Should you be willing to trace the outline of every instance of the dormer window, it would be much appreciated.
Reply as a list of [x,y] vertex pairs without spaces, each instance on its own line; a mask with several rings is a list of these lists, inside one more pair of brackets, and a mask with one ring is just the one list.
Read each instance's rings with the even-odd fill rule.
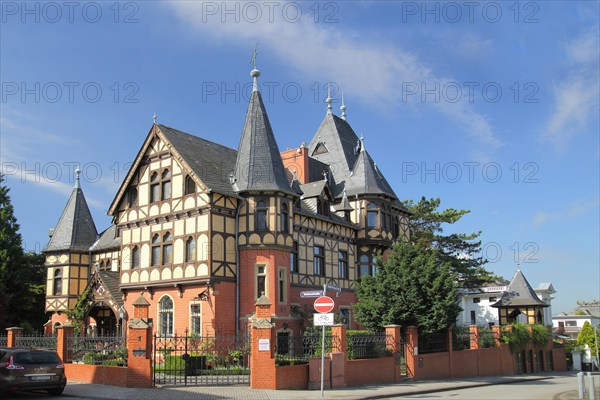
[[313,156],[316,155],[328,153],[329,151],[324,142],[319,142],[315,148],[315,149],[312,154]]
[[318,198],[317,199],[317,214],[325,216],[329,216],[329,207],[328,203],[326,199]]

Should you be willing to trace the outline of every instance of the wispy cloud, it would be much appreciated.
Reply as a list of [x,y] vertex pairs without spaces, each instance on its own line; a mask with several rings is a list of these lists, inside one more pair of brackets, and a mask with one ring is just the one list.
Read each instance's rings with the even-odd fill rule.
[[598,208],[600,204],[600,199],[596,198],[597,199],[579,199],[573,202],[565,209],[558,212],[539,212],[534,215],[533,222],[535,226],[540,226],[552,221],[565,221],[570,220],[585,214],[594,209]]
[[[413,54],[390,44],[383,43],[380,39],[370,41],[346,30],[342,32],[335,24],[315,23],[313,18],[305,18],[293,23],[284,19],[281,12],[275,12],[267,17],[266,12],[256,23],[242,17],[238,23],[222,23],[223,14],[207,15],[207,3],[182,1],[166,3],[184,23],[187,28],[199,35],[220,41],[237,42],[249,47],[251,43],[259,42],[262,49],[278,56],[296,74],[304,79],[320,81],[328,79],[340,84],[343,89],[365,103],[383,103],[401,106],[403,83],[426,83],[429,88],[436,82],[441,84],[448,79],[443,78]],[[493,128],[487,118],[478,113],[466,99],[453,103],[444,101],[431,103],[432,108],[441,113],[483,144],[497,148],[502,144],[495,136]],[[416,96],[409,101],[420,103],[422,97]]]
[[548,142],[558,151],[565,151],[573,139],[583,133],[592,117],[597,113],[599,105],[598,96],[600,89],[598,70],[599,64],[599,52],[598,33],[597,29],[585,32],[565,45],[565,51],[568,58],[571,63],[571,67],[564,81],[558,83],[553,87],[554,101],[554,110],[541,136],[544,141]]

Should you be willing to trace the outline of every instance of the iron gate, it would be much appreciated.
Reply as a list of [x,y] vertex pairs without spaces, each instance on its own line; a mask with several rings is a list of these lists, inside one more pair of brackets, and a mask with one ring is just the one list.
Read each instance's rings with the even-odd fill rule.
[[222,335],[212,337],[202,336],[154,336],[153,345],[153,385],[204,385],[208,386],[223,385],[249,385],[250,379],[249,359],[251,346],[250,337],[247,333],[238,337]]

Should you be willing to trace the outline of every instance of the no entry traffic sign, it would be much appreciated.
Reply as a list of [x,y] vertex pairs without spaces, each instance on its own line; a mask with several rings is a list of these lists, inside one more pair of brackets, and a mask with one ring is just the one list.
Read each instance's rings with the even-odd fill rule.
[[320,313],[328,313],[333,310],[335,304],[334,303],[333,299],[327,296],[321,296],[315,300],[314,305],[315,310]]

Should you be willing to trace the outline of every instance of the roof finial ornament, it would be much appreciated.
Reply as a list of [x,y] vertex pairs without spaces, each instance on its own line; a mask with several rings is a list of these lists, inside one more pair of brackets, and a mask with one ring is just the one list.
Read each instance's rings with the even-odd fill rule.
[[80,177],[81,171],[78,165],[75,171],[76,177],[75,187],[76,189],[80,188]]
[[157,116],[155,112],[153,116],[153,122],[155,126],[157,122]]
[[257,49],[258,43],[256,43],[251,60],[251,62],[253,66],[253,68],[250,74],[253,79],[253,92],[258,91],[258,78],[260,75],[260,71],[257,69],[256,64]]
[[331,94],[331,86],[329,81],[327,84],[327,89],[328,95],[325,101],[328,105],[327,106],[327,115],[332,114],[332,109],[331,105],[332,101]]
[[346,107],[344,101],[344,92],[342,92],[342,103],[340,108],[341,114],[341,118],[344,120],[346,120]]
[[359,152],[363,152],[365,149],[364,140],[364,138],[361,132],[361,135],[359,139],[360,141],[360,148]]

